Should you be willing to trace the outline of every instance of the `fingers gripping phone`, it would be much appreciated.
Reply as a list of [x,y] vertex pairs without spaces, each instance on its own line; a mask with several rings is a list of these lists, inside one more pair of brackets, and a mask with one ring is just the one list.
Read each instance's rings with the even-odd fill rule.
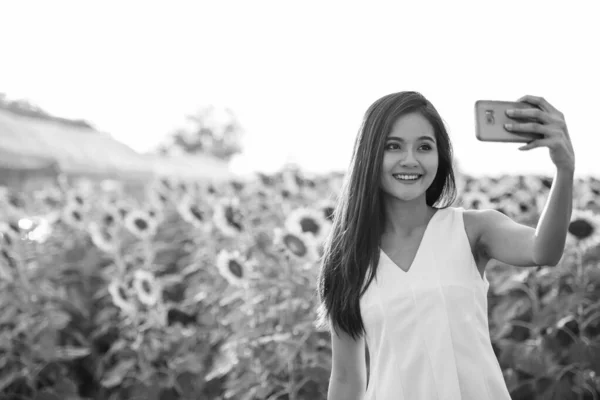
[[495,101],[491,100],[479,100],[475,102],[475,113],[476,135],[477,139],[481,141],[492,142],[502,142],[525,143],[544,137],[543,135],[534,133],[515,133],[508,131],[504,128],[504,124],[509,123],[536,122],[536,120],[511,118],[507,116],[506,111],[509,109],[519,109],[536,108],[536,106],[525,102]]

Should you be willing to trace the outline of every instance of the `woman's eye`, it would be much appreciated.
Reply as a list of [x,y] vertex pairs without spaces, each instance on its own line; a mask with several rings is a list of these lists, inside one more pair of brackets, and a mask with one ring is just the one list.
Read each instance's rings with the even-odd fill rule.
[[[387,145],[386,144],[386,149],[394,150],[399,148],[399,145],[396,143],[391,143]],[[426,145],[423,145],[419,148],[425,148],[426,150],[430,150],[433,148],[429,145],[425,144]]]

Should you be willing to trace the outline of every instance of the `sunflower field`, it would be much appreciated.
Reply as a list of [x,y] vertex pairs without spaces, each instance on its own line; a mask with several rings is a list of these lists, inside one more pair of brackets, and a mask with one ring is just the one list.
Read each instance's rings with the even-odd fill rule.
[[[143,193],[131,193],[121,187],[83,181],[64,183],[26,193],[0,187],[0,399],[19,399],[147,399],[326,400],[331,361],[330,332],[315,329],[317,303],[316,282],[323,243],[328,234],[336,196],[342,184],[343,174],[311,175],[293,168],[270,175],[256,175],[253,179],[212,183],[160,179],[148,184]],[[520,268],[493,262],[488,267],[490,332],[513,399],[600,399],[600,178],[575,178],[573,213],[567,246],[558,267]],[[535,227],[553,179],[545,176],[507,176],[476,178],[459,173],[457,206],[473,209],[494,208],[527,225]]]

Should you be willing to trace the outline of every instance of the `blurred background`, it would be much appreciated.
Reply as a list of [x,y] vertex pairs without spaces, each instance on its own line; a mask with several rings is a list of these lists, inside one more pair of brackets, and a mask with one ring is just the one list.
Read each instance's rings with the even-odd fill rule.
[[542,96],[565,114],[576,156],[573,208],[564,255],[557,267],[518,268],[492,260],[487,267],[490,337],[513,400],[600,399],[600,165],[597,160],[600,143],[597,125],[600,61],[597,56],[600,27],[594,2],[527,1],[304,2],[260,1],[101,1],[0,1],[0,400],[179,399],[285,400],[326,399],[331,363],[330,331],[316,325],[316,281],[337,198],[364,112],[376,99],[393,92],[416,89],[430,99],[445,120],[454,147],[458,196],[450,205],[470,209],[495,209],[526,225],[536,228],[553,183],[554,168],[546,148],[520,152],[518,144],[482,143],[475,138],[474,105],[477,100],[516,100],[526,94]]

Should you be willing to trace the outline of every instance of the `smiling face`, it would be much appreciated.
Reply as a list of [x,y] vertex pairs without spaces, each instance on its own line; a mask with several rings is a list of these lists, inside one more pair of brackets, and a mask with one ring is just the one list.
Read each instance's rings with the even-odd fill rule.
[[[385,143],[380,185],[385,194],[405,201],[409,201],[425,195],[426,191],[434,180],[438,169],[438,154],[436,136],[433,128],[429,121],[419,113],[411,113],[402,116],[397,119],[386,139]],[[409,181],[410,175],[418,175],[418,179]]]

